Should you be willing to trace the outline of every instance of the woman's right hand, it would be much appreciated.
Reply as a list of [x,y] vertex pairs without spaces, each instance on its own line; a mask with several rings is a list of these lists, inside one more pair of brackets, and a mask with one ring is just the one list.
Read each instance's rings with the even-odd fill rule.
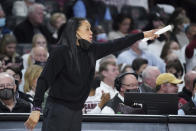
[[39,121],[40,115],[40,111],[34,110],[36,111],[32,111],[28,119],[24,124],[26,127],[28,129],[32,131],[35,127]]
[[142,32],[144,33],[144,38],[150,38],[148,39],[153,40],[159,37],[160,36],[154,33],[156,32],[160,29],[155,29],[151,30]]

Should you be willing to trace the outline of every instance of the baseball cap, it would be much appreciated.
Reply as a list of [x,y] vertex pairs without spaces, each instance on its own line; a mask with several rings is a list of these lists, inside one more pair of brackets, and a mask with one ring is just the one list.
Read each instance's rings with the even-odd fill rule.
[[158,86],[165,83],[179,84],[183,82],[182,80],[176,78],[173,74],[169,73],[164,73],[162,74],[161,74],[157,77],[156,82],[156,86]]

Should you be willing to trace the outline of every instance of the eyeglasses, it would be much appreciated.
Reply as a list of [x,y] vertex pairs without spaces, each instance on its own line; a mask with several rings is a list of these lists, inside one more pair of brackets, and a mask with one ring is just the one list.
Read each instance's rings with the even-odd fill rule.
[[7,83],[3,84],[0,84],[0,89],[9,88],[14,88],[12,87],[16,84],[12,83]]

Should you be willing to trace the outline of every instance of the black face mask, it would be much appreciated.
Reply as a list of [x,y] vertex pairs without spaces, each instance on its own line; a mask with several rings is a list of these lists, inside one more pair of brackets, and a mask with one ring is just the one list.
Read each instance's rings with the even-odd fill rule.
[[46,62],[35,61],[35,64],[43,67],[46,65]]
[[127,89],[126,92],[140,92],[139,89],[140,88],[136,89]]
[[82,49],[87,50],[88,50],[91,44],[91,43],[84,39],[79,39],[78,41]]
[[8,100],[12,98],[13,98],[14,94],[14,90],[9,88],[3,88],[5,89],[1,89],[0,92],[0,99],[4,100]]

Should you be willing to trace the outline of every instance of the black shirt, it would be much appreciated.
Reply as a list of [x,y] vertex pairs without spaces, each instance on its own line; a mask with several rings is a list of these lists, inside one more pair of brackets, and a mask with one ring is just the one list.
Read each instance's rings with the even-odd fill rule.
[[0,101],[0,113],[30,113],[31,109],[31,107],[30,103],[26,102],[26,101],[19,98],[16,98],[16,103],[13,109],[12,110],[11,112],[10,109],[6,106]]
[[183,98],[187,101],[190,101],[192,96],[192,92],[186,89],[186,87],[184,87],[181,93],[180,91],[178,94],[178,97],[182,97]]
[[144,38],[143,32],[138,34],[130,35],[123,38],[118,39],[106,42],[107,43],[92,43],[87,51],[83,49],[79,46],[77,48],[78,61],[80,68],[80,72],[76,71],[76,65],[70,66],[70,62],[71,60],[68,53],[69,51],[68,47],[64,46],[56,47],[49,57],[47,63],[40,76],[37,83],[36,91],[33,104],[34,104],[34,107],[40,107],[43,100],[45,91],[50,87],[49,95],[48,99],[54,102],[63,104],[67,107],[74,110],[78,110],[82,109],[90,91],[90,85],[93,79],[95,70],[95,66],[94,67],[90,66],[91,62],[91,58],[92,56],[95,64],[97,59],[99,59],[105,56],[125,48],[130,46],[140,39]]

